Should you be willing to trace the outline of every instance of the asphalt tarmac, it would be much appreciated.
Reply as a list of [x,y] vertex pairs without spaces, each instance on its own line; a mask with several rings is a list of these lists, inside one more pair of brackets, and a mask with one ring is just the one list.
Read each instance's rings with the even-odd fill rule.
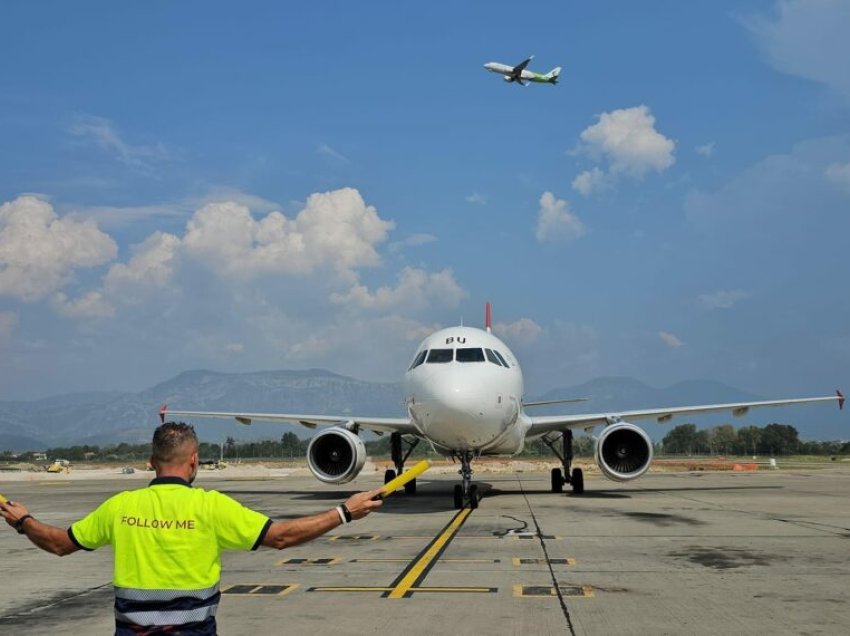
[[[379,512],[296,549],[225,554],[218,621],[221,634],[525,634],[847,634],[850,609],[850,464],[822,468],[777,470],[748,473],[721,472],[651,473],[630,484],[614,484],[597,475],[587,475],[584,495],[550,494],[547,472],[521,472],[479,475],[484,497],[478,510],[453,511],[450,474],[420,479],[417,496],[392,495]],[[0,634],[107,634],[113,631],[110,549],[60,558],[41,552],[9,528],[0,528]],[[335,488],[300,475],[275,479],[223,478],[224,473],[203,473],[197,485],[220,490],[277,519],[295,517],[331,508],[354,491],[379,486],[377,472]],[[46,474],[38,481],[0,482],[0,492],[25,503],[40,520],[65,527],[113,493],[145,483],[118,475],[108,480],[57,480]]]

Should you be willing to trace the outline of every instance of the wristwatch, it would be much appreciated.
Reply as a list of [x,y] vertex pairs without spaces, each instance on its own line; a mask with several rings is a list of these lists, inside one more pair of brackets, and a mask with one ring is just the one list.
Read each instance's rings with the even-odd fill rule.
[[26,514],[16,521],[13,527],[14,527],[16,531],[20,534],[25,534],[24,527],[24,522],[28,519],[33,519],[32,515]]

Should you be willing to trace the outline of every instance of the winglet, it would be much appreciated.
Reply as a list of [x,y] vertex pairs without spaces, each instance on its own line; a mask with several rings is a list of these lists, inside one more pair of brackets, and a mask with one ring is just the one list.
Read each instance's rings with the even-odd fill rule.
[[488,301],[485,306],[485,319],[486,331],[490,334],[492,325],[491,322],[492,316],[491,307],[491,303]]
[[163,425],[165,421],[165,417],[168,409],[167,404],[163,404],[160,409],[159,411],[159,415],[161,423]]
[[843,411],[844,401],[845,403],[845,398],[841,391],[840,390],[836,390],[836,391],[838,398],[839,409]]

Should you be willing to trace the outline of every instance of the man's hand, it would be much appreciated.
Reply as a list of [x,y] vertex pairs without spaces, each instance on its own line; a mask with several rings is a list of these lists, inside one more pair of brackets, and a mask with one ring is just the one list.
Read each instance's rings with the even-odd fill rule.
[[383,500],[378,496],[384,492],[384,487],[370,491],[360,492],[350,497],[345,504],[351,514],[353,520],[361,519],[383,504]]
[[17,502],[7,501],[3,503],[0,503],[0,513],[9,525],[13,527],[18,521],[20,519],[26,515],[29,514],[27,508]]

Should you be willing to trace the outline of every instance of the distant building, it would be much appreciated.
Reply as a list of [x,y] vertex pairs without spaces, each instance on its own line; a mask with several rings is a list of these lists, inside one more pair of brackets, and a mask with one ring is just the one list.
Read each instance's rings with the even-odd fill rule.
[[84,453],[84,460],[89,461],[93,459],[97,456],[97,453],[89,451]]
[[43,452],[33,452],[32,455],[32,459],[35,461],[43,461],[47,460],[47,454]]

